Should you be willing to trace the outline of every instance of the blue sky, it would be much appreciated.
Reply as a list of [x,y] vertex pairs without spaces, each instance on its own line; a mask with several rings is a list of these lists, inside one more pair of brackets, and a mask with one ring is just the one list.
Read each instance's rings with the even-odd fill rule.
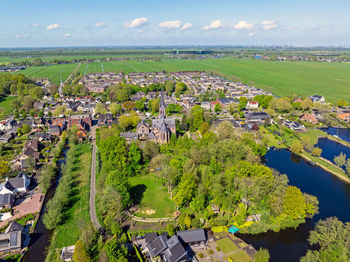
[[305,45],[350,45],[350,21],[348,17],[350,8],[350,0],[244,0],[186,0],[169,1],[163,0],[131,0],[127,1],[111,0],[96,1],[84,0],[61,0],[57,1],[45,0],[1,0],[0,29],[0,47],[48,47],[52,46],[141,45],[267,45],[282,44]]

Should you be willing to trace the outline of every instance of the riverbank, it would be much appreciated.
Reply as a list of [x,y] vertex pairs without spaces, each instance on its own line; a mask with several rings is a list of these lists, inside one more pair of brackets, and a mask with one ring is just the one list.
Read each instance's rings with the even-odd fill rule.
[[[303,153],[300,155],[304,160],[313,162],[317,166],[330,173],[333,175],[337,176],[340,179],[345,182],[350,183],[350,178],[346,176],[345,172],[330,161],[321,157],[316,157],[309,155],[305,155],[307,154]],[[327,167],[327,165],[329,166],[331,167]]]
[[349,148],[350,148],[350,143],[346,141],[335,137],[331,135],[328,135],[324,137],[318,137],[321,138],[326,138],[330,140],[334,141],[343,145]]
[[90,170],[91,160],[91,146],[88,142],[83,144],[71,145],[71,157],[67,157],[67,164],[70,168],[65,172],[69,172],[72,176],[73,180],[73,185],[69,195],[69,205],[64,209],[63,216],[63,220],[55,229],[51,239],[47,257],[46,256],[46,261],[54,261],[59,255],[59,250],[66,246],[74,245],[79,238],[81,233],[84,228],[87,228],[90,222],[89,209]]

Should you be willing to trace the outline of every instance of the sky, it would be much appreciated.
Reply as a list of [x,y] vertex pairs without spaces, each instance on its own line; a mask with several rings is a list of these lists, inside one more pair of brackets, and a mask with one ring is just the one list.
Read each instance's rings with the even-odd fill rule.
[[0,47],[49,47],[72,46],[125,46],[170,45],[298,45],[308,46],[350,45],[350,21],[349,17],[350,5],[350,0],[206,0],[178,0],[174,1],[158,0],[102,0],[98,1],[84,0],[0,0]]

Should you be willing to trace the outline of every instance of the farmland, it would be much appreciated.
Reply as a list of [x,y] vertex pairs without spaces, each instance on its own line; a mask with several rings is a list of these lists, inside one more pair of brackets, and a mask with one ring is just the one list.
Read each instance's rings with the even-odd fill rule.
[[[227,58],[199,60],[179,60],[175,59],[163,60],[158,62],[153,60],[143,61],[131,60],[121,61],[95,62],[82,65],[79,70],[80,73],[102,72],[102,63],[105,72],[122,72],[126,73],[133,72],[171,71],[194,70],[205,70],[222,76],[232,80],[237,80],[272,92],[276,95],[284,96],[288,96],[296,94],[301,95],[311,95],[315,93],[325,96],[329,100],[334,101],[340,99],[345,99],[350,101],[350,64],[344,63],[291,62],[286,62],[268,61],[248,59],[242,59],[227,57]],[[48,77],[58,84],[61,75],[65,79],[74,68],[75,64],[64,64],[44,67],[31,67],[21,72],[32,78],[41,77]]]

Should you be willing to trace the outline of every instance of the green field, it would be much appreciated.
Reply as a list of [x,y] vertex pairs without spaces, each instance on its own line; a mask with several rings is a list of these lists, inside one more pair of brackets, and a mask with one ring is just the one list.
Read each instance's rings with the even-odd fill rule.
[[90,222],[89,209],[89,200],[90,178],[91,150],[91,144],[80,144],[78,145],[74,145],[76,148],[76,155],[79,160],[74,162],[73,170],[75,170],[75,177],[74,186],[72,189],[73,195],[71,201],[71,205],[64,214],[66,218],[63,223],[56,228],[56,233],[51,245],[55,248],[61,248],[65,246],[74,245],[79,238],[83,226]]
[[3,111],[4,115],[9,115],[11,113],[11,109],[10,105],[12,101],[16,99],[16,96],[6,96],[8,97],[1,98],[0,101],[0,109]]
[[[276,95],[285,96],[289,96],[294,94],[305,95],[319,94],[325,96],[329,100],[334,101],[340,99],[345,99],[350,101],[350,64],[344,63],[289,62],[266,61],[249,59],[240,59],[229,57],[224,58],[200,60],[181,60],[173,59],[158,61],[139,61],[133,60],[121,61],[95,62],[87,64],[82,64],[79,70],[81,73],[102,72],[102,63],[105,72],[145,72],[160,71],[203,70],[221,75],[232,80],[238,80],[250,85],[258,87],[268,91],[272,91]],[[61,65],[28,68],[20,72],[30,77],[48,77],[58,84],[61,74],[65,79],[74,68],[74,64],[63,64]]]
[[165,187],[160,182],[157,178],[150,176],[139,176],[135,177],[130,177],[129,180],[131,187],[132,196],[134,200],[139,207],[138,212],[134,215],[142,217],[151,217],[157,218],[168,217],[172,217],[175,210],[175,206],[174,202],[170,199]]
[[62,77],[64,81],[66,80],[73,70],[77,67],[78,63],[73,63],[75,64],[65,64],[46,66],[37,66],[29,67],[24,70],[19,71],[18,73],[24,74],[28,77],[33,78],[48,78],[53,82],[57,83],[58,85],[60,82],[60,78]]

